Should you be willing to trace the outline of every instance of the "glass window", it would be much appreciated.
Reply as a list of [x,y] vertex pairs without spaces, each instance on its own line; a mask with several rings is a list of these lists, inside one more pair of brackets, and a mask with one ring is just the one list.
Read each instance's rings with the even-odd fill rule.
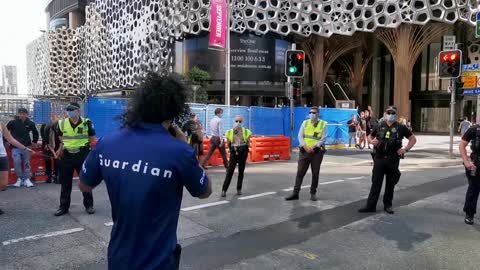
[[430,51],[428,59],[429,63],[428,90],[431,91],[436,91],[440,90],[440,81],[438,77],[438,55],[441,50],[441,43],[432,43],[430,46]]
[[427,89],[427,80],[428,56],[428,47],[426,47],[422,53],[422,59],[421,63],[422,67],[421,72],[421,91],[426,91]]

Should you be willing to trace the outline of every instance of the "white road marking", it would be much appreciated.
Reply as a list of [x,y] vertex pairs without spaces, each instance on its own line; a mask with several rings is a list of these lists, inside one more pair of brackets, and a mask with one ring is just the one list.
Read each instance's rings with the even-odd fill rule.
[[74,228],[74,229],[52,232],[44,234],[41,234],[15,239],[5,241],[2,243],[4,247],[5,246],[25,241],[31,241],[46,238],[70,234],[78,232],[84,231],[84,228]]
[[276,192],[264,192],[266,193],[262,193],[248,196],[237,198],[240,200],[245,200],[249,199],[256,198],[260,197],[265,196],[276,194]]
[[[294,187],[289,187],[291,188],[281,190],[284,191],[288,192],[289,191],[293,191],[294,189]],[[310,188],[310,185],[303,185],[305,186],[301,186],[301,190],[302,189]]]
[[224,201],[219,201],[217,202],[204,204],[190,207],[180,209],[183,211],[190,211],[205,208],[213,206],[215,206],[229,203],[229,201],[228,201],[222,200]]
[[325,185],[335,183],[342,182],[346,181],[341,179],[340,180],[336,180],[327,182],[322,182],[318,184],[320,185]]
[[113,226],[114,223],[112,222],[108,222],[103,224],[106,226]]
[[345,178],[348,180],[358,180],[366,178],[363,176],[359,176],[361,177],[357,177]]

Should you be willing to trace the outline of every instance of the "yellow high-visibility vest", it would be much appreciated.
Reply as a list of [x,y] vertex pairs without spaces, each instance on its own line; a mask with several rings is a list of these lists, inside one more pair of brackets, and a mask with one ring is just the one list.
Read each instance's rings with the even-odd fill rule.
[[63,139],[64,149],[68,150],[71,153],[75,153],[79,152],[80,148],[84,147],[89,144],[89,138],[88,134],[89,130],[87,123],[90,119],[81,118],[82,123],[74,129],[70,123],[69,119],[59,120],[59,128],[63,135]]
[[[250,137],[251,137],[252,133],[249,129],[243,128],[242,129],[243,138],[245,143],[246,144],[247,144]],[[233,143],[234,137],[234,129],[229,129],[231,130],[227,131],[225,135],[229,143]]]
[[314,147],[315,145],[322,137],[323,132],[328,123],[326,121],[320,120],[319,121],[316,127],[315,128],[311,120],[305,120],[304,123],[304,135],[303,135],[305,143],[305,146],[310,147]]

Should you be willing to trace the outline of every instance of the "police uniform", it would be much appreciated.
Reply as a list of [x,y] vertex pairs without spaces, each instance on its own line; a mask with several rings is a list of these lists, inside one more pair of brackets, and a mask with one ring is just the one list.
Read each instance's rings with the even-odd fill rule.
[[463,210],[468,218],[472,218],[471,219],[473,223],[473,218],[476,213],[477,203],[480,191],[480,129],[480,125],[474,125],[467,130],[461,139],[467,142],[471,142],[471,148],[472,152],[470,156],[472,162],[477,168],[475,172],[470,171],[466,168],[466,174],[468,181],[468,188],[466,194],[465,202]]
[[[312,120],[305,120],[303,123],[299,133],[300,149],[297,172],[295,184],[292,196],[286,198],[286,200],[296,200],[300,191],[304,176],[305,176],[309,167],[311,166],[312,174],[312,180],[310,192],[312,196],[312,200],[316,200],[315,193],[316,195],[319,179],[319,174],[325,151],[324,145],[326,137],[326,130],[328,123],[325,121],[319,119],[315,125]],[[304,150],[303,146],[314,148],[314,153],[308,153]],[[301,144],[303,140],[304,145]]]
[[385,210],[391,211],[395,185],[397,184],[400,178],[401,174],[399,170],[400,157],[397,153],[398,150],[402,148],[402,142],[403,138],[410,138],[413,134],[406,126],[395,121],[390,127],[386,121],[381,121],[370,135],[378,140],[379,144],[375,146],[372,156],[374,161],[372,180],[372,184],[366,207],[358,211],[363,212],[374,212],[376,208],[377,202],[380,195],[384,177],[385,175],[386,181],[385,193],[383,200]]
[[[241,196],[242,185],[244,176],[244,172],[249,151],[249,140],[252,134],[252,133],[249,129],[243,128],[239,129],[235,128],[226,132],[225,136],[226,136],[228,144],[230,151],[230,158],[226,176],[223,186],[222,191],[222,196],[224,196],[230,184],[237,164],[239,165],[237,187],[237,194]],[[236,143],[235,137],[241,137],[240,141]],[[241,132],[241,134],[238,133]]]
[[[77,124],[72,123],[69,118],[58,121],[58,135],[63,138],[64,152],[60,164],[60,181],[61,185],[60,210],[68,211],[70,206],[71,198],[72,185],[74,170],[79,174],[83,163],[90,151],[90,142],[89,137],[95,136],[95,131],[90,120],[81,116]],[[93,209],[93,197],[92,193],[83,192],[83,203],[86,209]]]

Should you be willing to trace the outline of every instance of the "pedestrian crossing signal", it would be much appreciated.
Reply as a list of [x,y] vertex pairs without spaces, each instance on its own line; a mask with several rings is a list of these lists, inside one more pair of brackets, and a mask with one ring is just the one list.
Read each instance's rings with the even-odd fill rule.
[[303,77],[304,75],[304,71],[305,55],[304,51],[300,50],[287,50],[286,52],[286,56],[285,75],[288,77]]
[[439,78],[444,79],[459,78],[461,72],[462,58],[462,50],[450,50],[448,51],[441,51],[439,54]]

